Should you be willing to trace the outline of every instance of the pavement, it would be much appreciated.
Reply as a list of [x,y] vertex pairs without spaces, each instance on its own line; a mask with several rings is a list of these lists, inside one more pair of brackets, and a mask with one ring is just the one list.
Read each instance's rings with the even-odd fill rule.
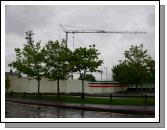
[[91,111],[101,111],[114,112],[123,113],[140,114],[149,114],[154,115],[155,113],[155,106],[139,106],[123,105],[109,105],[93,104],[87,104],[71,103],[66,103],[50,101],[34,99],[19,98],[13,97],[6,97],[6,102],[11,102],[24,104],[37,105],[46,106],[57,107],[69,109],[75,109]]

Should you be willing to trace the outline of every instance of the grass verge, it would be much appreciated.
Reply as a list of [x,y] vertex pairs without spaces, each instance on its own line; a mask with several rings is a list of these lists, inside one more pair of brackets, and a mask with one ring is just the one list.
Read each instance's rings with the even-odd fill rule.
[[[114,98],[112,99],[108,98],[86,97],[83,102],[87,104],[98,104],[115,105],[149,105],[154,106],[155,104],[155,99],[152,97],[148,97],[147,102],[146,102],[144,97],[142,98],[143,97],[138,97],[122,98]],[[13,97],[17,97],[31,99],[35,99],[51,101],[56,101],[54,102],[58,101],[64,103],[81,103],[81,99],[78,95],[77,97],[75,96],[69,96],[61,95],[59,99],[57,95],[43,95],[39,96],[36,94],[28,94],[24,95],[23,93],[15,93],[14,92]]]

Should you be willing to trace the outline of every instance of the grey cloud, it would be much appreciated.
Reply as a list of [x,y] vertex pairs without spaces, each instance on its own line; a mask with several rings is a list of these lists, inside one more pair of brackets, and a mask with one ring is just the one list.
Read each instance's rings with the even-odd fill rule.
[[5,28],[7,33],[15,33],[20,34],[30,29],[33,29],[35,27],[40,27],[50,23],[50,20],[52,20],[51,14],[52,16],[53,12],[49,7],[45,6],[32,6],[28,5],[24,6],[19,6],[9,5],[7,6],[6,7],[6,13],[5,18],[7,22],[6,23],[6,28]]
[[148,25],[153,26],[154,28],[155,24],[155,15],[153,14],[151,14],[149,15],[147,21],[148,19]]
[[[154,6],[141,6],[137,5],[127,6],[108,6],[110,5],[104,6],[71,6],[73,5],[68,6],[64,5],[58,6],[17,6],[11,5],[6,7],[5,21],[6,25],[5,29],[6,31],[5,54],[5,66],[6,71],[9,70],[8,63],[15,59],[15,55],[14,48],[21,47],[25,41],[25,31],[32,29],[35,33],[34,37],[35,41],[41,40],[43,45],[49,40],[60,40],[65,37],[65,33],[62,31],[60,31],[59,25],[61,24],[70,25],[79,27],[75,29],[82,29],[86,28],[95,29],[101,29],[111,31],[145,31],[148,33],[146,35],[112,34],[75,34],[74,47],[87,46],[94,43],[101,53],[100,57],[104,60],[104,66],[108,67],[109,72],[107,73],[111,75],[110,71],[113,65],[117,64],[119,59],[123,59],[123,55],[124,51],[128,49],[132,44],[135,45],[142,43],[144,44],[144,48],[147,49],[151,56],[154,58],[155,52],[155,25],[154,20],[155,22]],[[71,33],[69,36],[68,45],[72,49],[73,47],[73,41]],[[99,80],[100,76],[101,75],[96,73]],[[70,29],[69,27],[65,29]]]

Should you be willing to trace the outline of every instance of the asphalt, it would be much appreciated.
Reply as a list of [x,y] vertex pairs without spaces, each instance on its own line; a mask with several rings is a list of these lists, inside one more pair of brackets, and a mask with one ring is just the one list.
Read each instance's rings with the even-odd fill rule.
[[155,113],[155,107],[153,106],[138,106],[122,105],[107,105],[91,104],[84,104],[72,103],[68,103],[56,102],[43,100],[33,99],[20,98],[10,97],[6,97],[6,102],[11,102],[24,104],[37,105],[46,106],[57,107],[69,109],[77,109],[81,110],[96,111],[102,111],[113,112],[124,113],[141,114],[149,114],[154,115]]

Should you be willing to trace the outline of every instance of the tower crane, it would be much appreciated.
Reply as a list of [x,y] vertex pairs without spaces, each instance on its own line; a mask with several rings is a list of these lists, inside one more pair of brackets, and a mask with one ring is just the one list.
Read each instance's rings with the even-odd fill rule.
[[[145,34],[148,32],[140,31],[113,31],[99,30],[89,29],[85,29],[75,30],[77,29],[74,30],[70,29],[72,30],[68,29],[68,31],[65,27],[65,26],[69,26],[70,25],[64,25],[60,24],[60,28],[62,28],[62,29],[65,33],[66,36],[65,41],[65,45],[67,48],[68,40],[68,34],[83,33],[103,33],[118,34]],[[106,81],[107,79],[107,68],[105,68],[106,70]],[[74,35],[73,37],[73,45],[74,43]],[[101,73],[101,81],[102,79],[102,71]],[[72,76],[73,78],[73,74],[72,72]],[[72,27],[73,27],[75,26],[70,26]]]
[[148,32],[140,31],[110,31],[100,30],[96,30],[88,29],[90,30],[85,29],[84,31],[84,29],[80,30],[68,30],[63,26],[67,26],[65,25],[60,24],[60,26],[65,33],[66,34],[65,45],[67,48],[68,38],[68,34],[83,33],[109,33],[113,34],[113,33],[118,34],[122,33],[120,34],[145,34]]

